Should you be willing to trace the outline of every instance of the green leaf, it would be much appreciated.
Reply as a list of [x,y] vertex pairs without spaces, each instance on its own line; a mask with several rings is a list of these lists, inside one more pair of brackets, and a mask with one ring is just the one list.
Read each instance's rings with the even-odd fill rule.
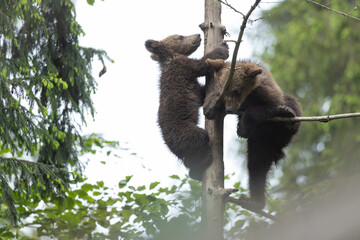
[[150,184],[150,190],[154,189],[154,188],[160,184],[160,182],[154,182]]
[[121,215],[122,213],[122,215],[126,221],[130,218],[133,213],[133,211],[129,209],[123,209]]
[[90,5],[94,5],[95,0],[87,0],[88,4]]
[[139,186],[137,189],[137,191],[142,191],[146,189],[145,185],[141,185],[143,186]]
[[177,175],[171,175],[170,178],[180,180],[180,177]]
[[98,181],[97,184],[97,186],[102,187],[104,187],[104,182],[102,181]]
[[5,238],[6,240],[6,238],[9,239],[14,239],[16,237],[13,233],[9,232],[6,232],[0,235]]
[[119,187],[120,189],[125,187],[131,179],[133,177],[131,176],[126,176],[126,179],[125,180],[121,180],[119,183]]
[[81,190],[85,191],[83,192],[88,192],[94,189],[96,187],[94,185],[87,183],[85,185],[84,183],[81,187]]
[[100,192],[93,192],[94,197],[95,196],[99,196],[103,194]]

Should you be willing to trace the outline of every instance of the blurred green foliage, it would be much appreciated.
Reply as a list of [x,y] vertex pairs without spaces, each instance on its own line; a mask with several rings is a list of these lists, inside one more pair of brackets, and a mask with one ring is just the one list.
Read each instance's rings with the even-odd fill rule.
[[[40,203],[27,202],[17,209],[23,221],[22,227],[33,227],[37,230],[32,234],[24,234],[15,231],[9,226],[5,228],[0,228],[0,236],[4,239],[11,239],[15,236],[17,239],[36,239],[41,236],[55,237],[59,239],[168,239],[197,239],[199,227],[200,207],[199,201],[201,192],[201,185],[187,178],[181,180],[178,176],[174,175],[170,178],[177,183],[171,187],[162,187],[156,182],[135,187],[130,184],[132,176],[128,176],[119,182],[117,189],[111,189],[105,186],[103,181],[92,184],[87,183],[83,177],[79,183],[80,187],[74,187],[63,195],[56,197],[46,198]],[[29,235],[37,235],[33,238],[29,238]]]
[[[201,184],[186,177],[182,179],[177,175],[172,175],[169,180],[172,184],[166,188],[159,182],[146,183],[137,187],[131,184],[132,176],[127,176],[114,188],[108,188],[102,180],[94,184],[88,183],[86,178],[77,173],[78,177],[77,184],[70,189],[66,189],[63,195],[44,197],[41,202],[31,200],[22,202],[17,208],[22,223],[17,230],[10,225],[2,225],[0,220],[0,238],[5,239],[37,239],[41,237],[52,237],[58,239],[123,239],[180,240],[184,239],[193,240],[201,239],[201,197],[202,191]],[[241,239],[247,234],[247,230],[261,226],[268,226],[269,222],[245,210],[234,204],[227,204],[225,216],[225,233],[226,239]],[[241,191],[233,196],[237,197],[247,192],[238,182],[233,185]],[[276,207],[271,210],[276,211]]]
[[[275,78],[284,91],[296,95],[302,105],[304,116],[323,115],[353,112],[360,112],[360,49],[360,22],[303,1],[297,1],[285,0],[272,9],[263,13],[267,30],[258,36],[269,39],[273,38],[273,42],[267,46],[261,57],[268,65]],[[329,123],[311,122],[304,122],[301,127],[300,132],[288,150],[287,160],[282,162],[283,172],[278,185],[271,188],[272,192],[284,200],[284,210],[303,209],[315,199],[326,198],[325,192],[330,190],[334,181],[345,181],[348,176],[359,171],[360,163],[360,133],[359,129],[360,119],[337,120]],[[344,1],[317,1],[333,9],[341,11],[359,17],[359,1],[351,0]]]

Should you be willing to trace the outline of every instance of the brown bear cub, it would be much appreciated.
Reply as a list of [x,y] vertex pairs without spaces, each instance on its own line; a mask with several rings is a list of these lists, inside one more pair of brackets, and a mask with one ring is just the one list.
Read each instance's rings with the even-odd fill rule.
[[[267,175],[273,163],[277,164],[279,160],[285,157],[284,148],[290,143],[300,126],[300,122],[276,122],[268,120],[274,117],[290,117],[301,116],[301,106],[294,97],[284,94],[273,78],[270,72],[261,66],[247,61],[241,61],[236,64],[234,75],[224,96],[223,106],[227,113],[238,114],[238,121],[237,132],[238,136],[247,139],[247,154],[249,178],[250,199],[242,197],[242,205],[247,208],[257,210],[263,209],[265,205],[265,191]],[[215,72],[214,76],[219,82],[223,86],[228,77],[230,69],[230,63],[226,63],[222,60],[212,60],[208,59],[207,63],[213,68]],[[212,101],[204,104],[204,113],[207,118],[212,119],[216,111],[215,106],[219,93],[213,93]]]
[[159,62],[161,70],[160,85],[160,103],[158,111],[158,121],[162,134],[164,140],[168,147],[190,170],[189,174],[193,179],[202,180],[203,173],[211,162],[211,151],[209,143],[209,139],[207,131],[197,126],[198,122],[198,110],[203,105],[205,94],[205,88],[198,83],[197,78],[208,74],[212,74],[212,70],[206,63],[205,59],[226,59],[228,56],[228,48],[226,44],[221,44],[211,52],[199,60],[188,58],[199,46],[201,42],[201,38],[199,34],[189,36],[173,35],[168,37],[160,41],[151,40],[147,40],[145,44],[146,49],[151,53],[151,59]]

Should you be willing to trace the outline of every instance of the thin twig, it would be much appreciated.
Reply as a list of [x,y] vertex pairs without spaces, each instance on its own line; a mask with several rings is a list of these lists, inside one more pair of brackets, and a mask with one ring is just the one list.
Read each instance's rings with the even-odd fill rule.
[[242,43],[242,38],[249,18],[252,13],[261,1],[262,0],[256,0],[254,4],[251,7],[247,14],[243,17],[243,21],[241,26],[240,28],[240,32],[238,36],[238,39],[235,46],[232,59],[231,66],[228,79],[227,80],[225,83],[217,103],[221,102],[233,76],[235,71],[235,67],[237,59],[237,55],[240,45],[241,41]]
[[360,21],[360,18],[355,17],[340,11],[336,10],[333,9],[317,2],[312,0],[304,0],[308,3],[311,3],[319,6],[327,10],[332,11],[339,14],[344,16],[347,17],[354,19],[358,21]]
[[360,113],[358,112],[356,113],[351,113],[341,114],[331,115],[319,116],[301,117],[285,118],[287,117],[277,117],[270,119],[271,121],[284,122],[289,122],[308,121],[318,121],[326,123],[332,120],[348,118],[353,118],[360,117]]
[[[218,0],[219,2],[235,11],[235,12],[240,14],[244,17],[246,16],[241,12],[239,11],[230,4],[226,1],[228,0],[221,1],[223,0]],[[266,15],[268,16],[264,16],[254,20],[249,19],[248,21],[251,25],[252,24],[257,21],[264,19],[265,19],[265,18],[270,16],[270,14]],[[274,2],[261,2],[264,3],[276,3]],[[236,42],[235,40],[234,42]]]
[[231,42],[236,44],[238,42],[235,40],[224,40],[224,42]]
[[240,191],[239,190],[234,188],[218,188],[217,191],[218,189],[218,193],[224,197],[229,197],[230,194],[236,192]]
[[266,18],[272,16],[269,14],[266,15],[261,17],[253,20],[249,20],[249,23],[252,24],[257,21],[262,20]]
[[228,0],[221,1],[223,0],[219,0],[219,2],[235,11],[235,12],[241,14],[244,18],[245,16],[245,15],[233,7],[232,8],[232,4],[231,6],[227,1]]
[[247,209],[247,210],[258,214],[264,217],[273,220],[271,221],[279,222],[279,219],[273,215],[270,214],[262,210],[256,210],[247,208],[244,206],[242,206],[241,200],[236,198],[230,197],[228,197],[227,201],[230,202],[234,203],[242,207],[243,208]]

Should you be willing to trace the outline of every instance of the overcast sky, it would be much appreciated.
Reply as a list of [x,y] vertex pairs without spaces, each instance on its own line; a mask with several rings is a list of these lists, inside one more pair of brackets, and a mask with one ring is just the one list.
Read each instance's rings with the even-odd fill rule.
[[[134,175],[132,182],[140,184],[145,184],[144,178],[149,181],[169,181],[168,176],[174,174],[185,175],[187,171],[163,143],[157,123],[159,67],[150,57],[150,53],[145,49],[144,44],[147,39],[160,40],[172,34],[188,35],[202,32],[198,26],[204,19],[204,0],[183,0],[179,1],[159,0],[133,0],[129,1],[109,0],[102,1],[96,0],[94,6],[87,5],[86,0],[77,0],[76,5],[77,19],[86,34],[80,41],[81,45],[105,50],[115,63],[106,62],[108,72],[98,79],[98,74],[102,67],[101,63],[95,59],[93,66],[93,74],[97,80],[98,86],[97,92],[93,95],[93,99],[97,113],[94,121],[89,117],[87,127],[82,129],[84,133],[102,133],[105,139],[119,141],[121,146],[130,149],[120,154],[122,158],[107,157],[103,155],[99,155],[91,161],[86,171],[86,175],[93,181],[105,180],[107,184],[116,184],[127,175]],[[240,172],[244,160],[235,155],[239,144],[235,144],[236,134],[236,118],[228,115],[225,120],[225,137],[224,146],[225,174]],[[236,39],[242,17],[223,5],[222,16],[222,22],[231,36],[226,39]],[[245,39],[238,54],[238,58],[250,58],[252,53],[251,42]],[[234,1],[241,2],[236,8],[243,12],[247,12],[253,0]],[[203,44],[191,57],[200,58],[203,54]],[[254,32],[255,26],[249,26],[246,31],[247,34]],[[271,4],[265,4],[260,5],[263,9]],[[98,162],[106,160],[107,164],[103,165]],[[200,124],[203,128],[203,119]],[[240,180],[235,178],[233,182]]]

